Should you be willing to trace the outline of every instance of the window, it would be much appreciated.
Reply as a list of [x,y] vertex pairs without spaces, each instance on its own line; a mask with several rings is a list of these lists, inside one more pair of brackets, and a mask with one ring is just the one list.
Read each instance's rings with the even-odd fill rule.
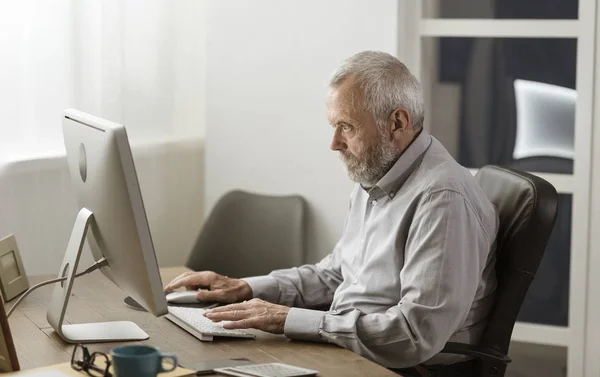
[[432,134],[437,137],[463,166],[477,168],[488,164],[509,165],[516,163],[530,171],[565,174],[573,174],[575,114],[577,93],[575,89],[576,77],[577,39],[535,38],[490,38],[442,37],[423,39],[424,51],[423,61],[428,61],[428,87],[423,89],[430,95],[429,122]]

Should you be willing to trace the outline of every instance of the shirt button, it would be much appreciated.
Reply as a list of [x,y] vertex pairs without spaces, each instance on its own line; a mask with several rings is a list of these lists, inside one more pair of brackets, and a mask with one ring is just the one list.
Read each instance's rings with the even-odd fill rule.
[[395,193],[394,192],[390,192],[389,196],[392,198],[394,197]]
[[371,203],[372,206],[375,206],[377,204],[377,200],[372,200]]
[[357,283],[357,279],[354,279],[352,283],[354,284],[352,285],[356,285]]

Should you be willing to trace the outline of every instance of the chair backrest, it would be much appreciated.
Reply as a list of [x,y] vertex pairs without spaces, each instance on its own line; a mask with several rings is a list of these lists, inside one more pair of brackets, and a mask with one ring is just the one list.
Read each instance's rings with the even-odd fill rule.
[[237,278],[267,274],[273,270],[292,267],[304,263],[305,255],[304,245],[305,241],[305,200],[298,195],[282,196],[269,196],[237,190],[226,194],[218,201],[205,222],[185,266],[195,270],[212,270],[224,275]]
[[502,353],[507,354],[514,325],[531,282],[537,271],[555,222],[557,211],[558,196],[554,187],[543,179],[534,175],[509,168],[494,166],[485,166],[479,170],[475,177],[486,195],[495,206],[499,216],[499,228],[496,240],[497,250],[496,271],[498,282],[495,305],[491,312],[488,324],[480,341],[480,346],[489,347]]

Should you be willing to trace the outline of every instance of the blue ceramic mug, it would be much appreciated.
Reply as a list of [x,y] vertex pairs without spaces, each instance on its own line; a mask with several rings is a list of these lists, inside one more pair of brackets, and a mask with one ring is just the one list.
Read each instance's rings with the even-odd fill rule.
[[[158,373],[173,371],[177,367],[178,363],[176,356],[174,354],[162,353],[156,348],[148,346],[138,345],[127,345],[114,348],[110,352],[112,360],[114,374],[118,377],[156,377]],[[163,360],[170,360],[172,364],[168,369],[163,368]]]

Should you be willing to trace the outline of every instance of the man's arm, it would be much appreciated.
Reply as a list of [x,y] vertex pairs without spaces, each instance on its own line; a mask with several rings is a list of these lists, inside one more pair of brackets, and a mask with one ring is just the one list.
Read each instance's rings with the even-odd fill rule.
[[189,290],[197,290],[196,297],[198,301],[215,301],[223,303],[233,303],[258,298],[263,300],[288,306],[309,307],[318,307],[331,303],[335,290],[342,280],[340,269],[335,264],[335,251],[315,265],[305,265],[300,267],[274,271],[270,275],[240,279],[234,279],[209,271],[194,272],[190,271],[182,274],[171,281],[164,289],[168,292],[183,287]]
[[329,254],[318,263],[313,265],[308,265],[275,271],[265,276],[246,278],[242,280],[248,283],[253,293],[253,297],[277,304],[293,307],[312,308],[330,304],[333,298],[334,292],[341,283],[342,279],[340,268],[336,262],[337,246],[333,253]]
[[[330,304],[334,293],[342,280],[341,267],[339,260],[340,239],[332,252],[315,265],[307,265],[286,269],[276,270],[265,276],[249,277],[242,279],[235,279],[220,275],[212,271],[188,272],[182,274],[171,281],[165,288],[167,292],[183,287],[187,289],[198,290],[196,297],[201,301],[215,301],[223,303],[233,303],[258,298],[268,302],[281,304],[287,306],[296,306],[304,308],[314,308]],[[345,231],[348,214],[344,226]]]
[[[341,263],[339,258],[341,241],[340,239],[332,252],[315,265],[305,265],[288,269],[276,270],[265,276],[251,277],[242,279],[251,287],[254,298],[290,307],[313,308],[329,305],[333,299],[334,292],[341,283],[343,279],[341,271]],[[343,234],[345,233],[352,202],[351,199],[343,228]]]

